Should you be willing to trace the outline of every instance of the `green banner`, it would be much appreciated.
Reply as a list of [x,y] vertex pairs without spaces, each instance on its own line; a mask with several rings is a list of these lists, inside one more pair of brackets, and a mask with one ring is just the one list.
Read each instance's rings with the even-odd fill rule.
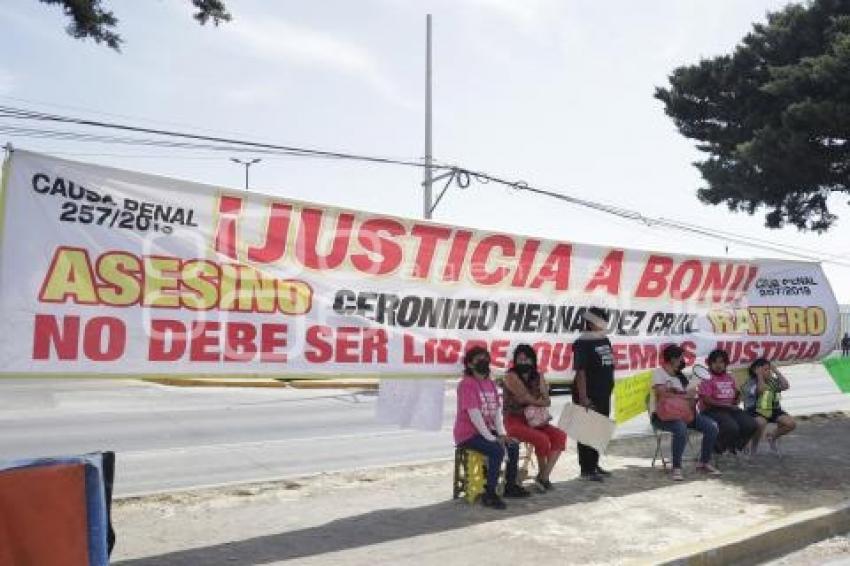
[[850,393],[850,357],[835,357],[824,360],[823,364],[839,388],[844,393]]

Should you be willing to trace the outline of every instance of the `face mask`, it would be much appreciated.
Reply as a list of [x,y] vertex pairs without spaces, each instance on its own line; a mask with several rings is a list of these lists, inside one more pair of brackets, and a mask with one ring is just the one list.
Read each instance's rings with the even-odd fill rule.
[[684,369],[686,366],[686,364],[684,360],[681,360],[679,364],[677,369],[680,371],[684,370]]
[[489,376],[490,372],[490,362],[487,360],[479,360],[472,365],[474,371],[480,375]]
[[533,364],[526,362],[522,363],[518,363],[514,365],[516,370],[518,374],[524,374],[530,372],[533,368]]

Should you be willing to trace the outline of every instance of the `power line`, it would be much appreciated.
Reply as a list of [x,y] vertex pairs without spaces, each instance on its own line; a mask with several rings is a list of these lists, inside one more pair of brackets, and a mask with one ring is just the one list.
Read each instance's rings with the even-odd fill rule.
[[247,135],[243,132],[237,132],[203,127],[198,125],[181,122],[154,119],[138,115],[108,112],[101,110],[74,105],[53,103],[41,100],[37,100],[6,95],[0,95],[0,100],[4,100],[22,103],[30,105],[69,110],[113,118],[117,118],[133,120],[137,122],[164,125],[171,127],[186,128],[198,132],[220,134],[224,134],[230,136],[242,136]]
[[[694,234],[707,238],[740,244],[748,247],[792,256],[804,260],[830,263],[850,268],[850,263],[819,255],[815,251],[791,246],[779,246],[761,239],[703,227],[693,224],[688,224],[659,217],[646,216],[639,212],[624,208],[588,200],[532,186],[522,181],[511,181],[478,171],[466,170],[467,186],[469,178],[480,181],[485,178],[487,182],[494,182],[519,191],[526,191],[604,213],[613,215],[650,226],[658,226]],[[458,180],[459,186],[464,187]]]
[[[420,168],[424,167],[423,163],[415,161],[410,161],[341,152],[241,140],[229,138],[179,132],[84,119],[45,113],[5,106],[0,106],[0,117],[28,120],[46,121],[92,127],[106,128],[129,132],[156,135],[166,137],[193,140],[276,151],[340,159],[349,159],[367,162],[408,166]],[[435,169],[448,168],[438,164]]]
[[[44,139],[160,147],[172,149],[224,152],[250,152],[265,155],[279,155],[328,159],[337,159],[420,168],[427,167],[423,162],[260,142],[150,128],[71,117],[0,105],[0,118],[60,123],[78,126],[107,129],[159,137],[147,137],[94,134],[69,130],[56,130],[0,125],[0,131],[12,135]],[[523,191],[646,225],[684,232],[703,238],[731,242],[754,249],[760,249],[810,261],[817,261],[850,267],[850,262],[839,261],[837,256],[822,256],[815,251],[794,246],[778,245],[767,240],[662,218],[648,216],[634,210],[580,198],[559,192],[533,186],[523,181],[510,180],[481,171],[443,164],[435,164],[432,169],[446,171],[445,175],[460,188],[467,188],[472,182],[500,184],[516,191]]]

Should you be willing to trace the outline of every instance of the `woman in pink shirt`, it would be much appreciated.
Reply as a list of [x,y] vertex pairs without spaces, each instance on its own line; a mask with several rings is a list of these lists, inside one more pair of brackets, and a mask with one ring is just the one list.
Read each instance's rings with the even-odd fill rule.
[[729,357],[726,351],[718,349],[711,352],[706,359],[711,375],[710,379],[703,381],[699,386],[701,413],[715,421],[719,428],[719,433],[715,447],[715,453],[721,453],[728,451],[734,453],[744,448],[749,442],[757,429],[757,425],[754,419],[738,407],[739,394],[736,382],[726,371],[729,363]]
[[456,445],[461,448],[466,448],[480,452],[487,458],[487,482],[482,502],[485,506],[503,510],[507,507],[496,492],[502,462],[507,451],[508,460],[505,477],[506,483],[504,493],[504,497],[527,497],[530,493],[517,484],[518,460],[519,447],[515,441],[508,439],[502,419],[500,398],[497,387],[490,377],[490,356],[486,349],[479,347],[472,347],[464,356],[464,374],[457,386],[457,411],[454,429],[454,437]]

